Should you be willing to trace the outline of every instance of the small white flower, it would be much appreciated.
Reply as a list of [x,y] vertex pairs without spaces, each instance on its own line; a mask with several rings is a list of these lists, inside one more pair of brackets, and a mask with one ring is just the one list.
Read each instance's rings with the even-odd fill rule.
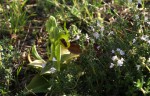
[[109,36],[110,35],[114,35],[114,32],[112,31],[110,31],[108,35]]
[[136,41],[135,37],[132,42],[134,44]]
[[124,61],[124,58],[122,58],[119,60]]
[[95,32],[94,34],[93,32],[93,36],[97,39],[99,38],[99,33]]
[[51,72],[49,73],[55,73],[56,72],[56,68],[52,67],[52,69],[51,67],[49,71]]
[[141,65],[136,65],[138,71],[140,69]]
[[111,62],[110,68],[113,68],[114,66],[113,62],[112,64]]
[[123,61],[122,60],[118,60],[117,62],[117,66],[122,66],[123,65]]
[[85,36],[88,41],[90,39],[87,33]]
[[120,55],[125,55],[125,52],[121,50],[120,51]]
[[119,55],[125,55],[125,52],[119,48],[117,48],[116,51],[117,51],[121,54]]
[[52,61],[57,61],[55,57],[54,58],[53,56]]
[[120,52],[122,50],[119,48],[117,48],[116,51]]
[[79,40],[81,38],[79,37],[81,36],[77,35],[74,40]]
[[115,53],[115,51],[113,50],[110,52]]
[[118,57],[117,56],[113,56],[112,59],[113,61],[118,60]]
[[148,41],[149,36],[147,35],[143,35],[141,38],[141,40],[146,41]]

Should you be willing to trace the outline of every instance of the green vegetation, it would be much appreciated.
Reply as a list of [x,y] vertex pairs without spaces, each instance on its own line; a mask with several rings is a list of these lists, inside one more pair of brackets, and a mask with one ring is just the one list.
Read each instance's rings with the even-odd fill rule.
[[66,95],[84,96],[88,95],[93,96],[150,96],[150,11],[149,0],[113,0],[115,1],[107,0],[1,0],[0,3],[0,96],[57,96]]

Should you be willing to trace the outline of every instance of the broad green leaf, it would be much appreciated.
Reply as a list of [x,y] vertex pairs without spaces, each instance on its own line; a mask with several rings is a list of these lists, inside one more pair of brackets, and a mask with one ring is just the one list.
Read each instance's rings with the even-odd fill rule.
[[49,90],[47,90],[50,86],[47,80],[46,81],[46,77],[45,79],[42,75],[37,74],[31,81],[24,90],[24,93],[29,94],[30,92],[39,93],[46,92]]

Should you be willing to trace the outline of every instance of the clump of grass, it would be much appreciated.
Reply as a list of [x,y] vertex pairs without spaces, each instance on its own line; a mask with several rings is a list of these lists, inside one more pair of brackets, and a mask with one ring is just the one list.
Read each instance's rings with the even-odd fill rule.
[[3,26],[2,30],[3,29],[2,32],[4,33],[3,31],[8,32],[10,34],[16,34],[20,32],[23,32],[24,30],[25,24],[26,26],[27,17],[25,8],[24,8],[26,1],[20,2],[22,1],[16,0],[12,1],[8,1],[4,2],[3,0],[4,5],[2,7],[3,11],[2,12],[2,17],[3,15],[2,20],[2,25],[3,23],[2,28]]

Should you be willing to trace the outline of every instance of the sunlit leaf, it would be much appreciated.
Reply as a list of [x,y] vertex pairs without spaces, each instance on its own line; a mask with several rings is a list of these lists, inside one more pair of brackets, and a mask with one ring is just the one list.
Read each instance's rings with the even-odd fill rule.
[[36,67],[38,67],[42,68],[44,64],[45,64],[47,63],[43,60],[35,60],[30,63],[28,65]]

